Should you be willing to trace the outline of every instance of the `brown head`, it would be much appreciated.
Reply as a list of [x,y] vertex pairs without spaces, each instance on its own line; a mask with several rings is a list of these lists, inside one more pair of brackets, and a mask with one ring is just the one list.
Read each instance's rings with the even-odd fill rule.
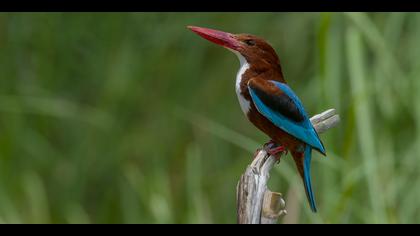
[[214,43],[224,47],[234,52],[239,56],[240,55],[250,64],[254,65],[258,65],[258,67],[265,68],[280,67],[279,59],[275,51],[265,40],[253,35],[247,34],[233,34],[216,30],[205,28],[193,26],[188,26],[188,28],[202,37]]

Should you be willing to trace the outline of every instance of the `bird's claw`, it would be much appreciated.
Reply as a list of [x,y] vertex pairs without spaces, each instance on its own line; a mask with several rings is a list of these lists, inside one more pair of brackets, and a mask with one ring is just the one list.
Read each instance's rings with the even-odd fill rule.
[[277,164],[281,162],[280,161],[282,155],[286,155],[288,154],[288,150],[283,146],[278,146],[267,150],[268,153],[276,158],[276,162]]
[[276,163],[278,164],[282,155],[286,155],[288,154],[288,150],[285,147],[278,144],[275,141],[271,140],[270,141],[264,144],[264,148],[267,152],[268,153],[276,158]]

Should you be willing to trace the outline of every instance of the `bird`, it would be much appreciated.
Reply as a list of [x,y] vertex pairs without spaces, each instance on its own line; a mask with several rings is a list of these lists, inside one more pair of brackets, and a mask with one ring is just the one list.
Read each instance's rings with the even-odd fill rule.
[[231,51],[239,57],[240,67],[236,77],[235,89],[241,110],[252,124],[272,139],[264,145],[268,153],[274,156],[280,161],[280,157],[290,151],[302,180],[310,208],[313,212],[317,212],[317,208],[311,181],[311,162],[313,149],[326,156],[325,148],[310,120],[301,101],[285,80],[277,53],[267,41],[259,37],[249,34],[234,34],[213,29],[195,26],[186,26],[192,31],[207,40]]

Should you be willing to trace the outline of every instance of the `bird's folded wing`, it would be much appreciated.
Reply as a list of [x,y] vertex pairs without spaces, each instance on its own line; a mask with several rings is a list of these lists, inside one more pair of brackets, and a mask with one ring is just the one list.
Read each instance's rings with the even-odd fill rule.
[[248,81],[248,88],[252,99],[259,112],[278,127],[316,149],[325,155],[325,150],[323,145],[311,123],[299,99],[293,91],[286,84],[271,80],[266,80],[256,77]]

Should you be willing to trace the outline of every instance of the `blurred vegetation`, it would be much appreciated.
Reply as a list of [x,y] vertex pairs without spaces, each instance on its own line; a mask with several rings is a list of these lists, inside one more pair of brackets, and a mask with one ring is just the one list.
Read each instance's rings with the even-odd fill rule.
[[0,223],[235,223],[235,188],[239,177],[251,160],[253,152],[268,139],[247,121],[240,110],[234,90],[234,80],[240,64],[233,54],[200,38],[185,28],[187,24],[208,27],[235,33],[251,33],[267,39],[276,49],[281,59],[286,79],[302,100],[309,114],[314,114],[335,107],[342,117],[341,125],[321,136],[329,154],[325,159],[315,153],[312,174],[319,213],[311,214],[302,185],[290,157],[284,158],[272,174],[270,188],[285,194],[289,214],[283,221],[290,223],[419,223],[420,215],[420,163],[420,78],[420,14],[410,13],[105,13],[10,13],[1,13],[0,21]]

